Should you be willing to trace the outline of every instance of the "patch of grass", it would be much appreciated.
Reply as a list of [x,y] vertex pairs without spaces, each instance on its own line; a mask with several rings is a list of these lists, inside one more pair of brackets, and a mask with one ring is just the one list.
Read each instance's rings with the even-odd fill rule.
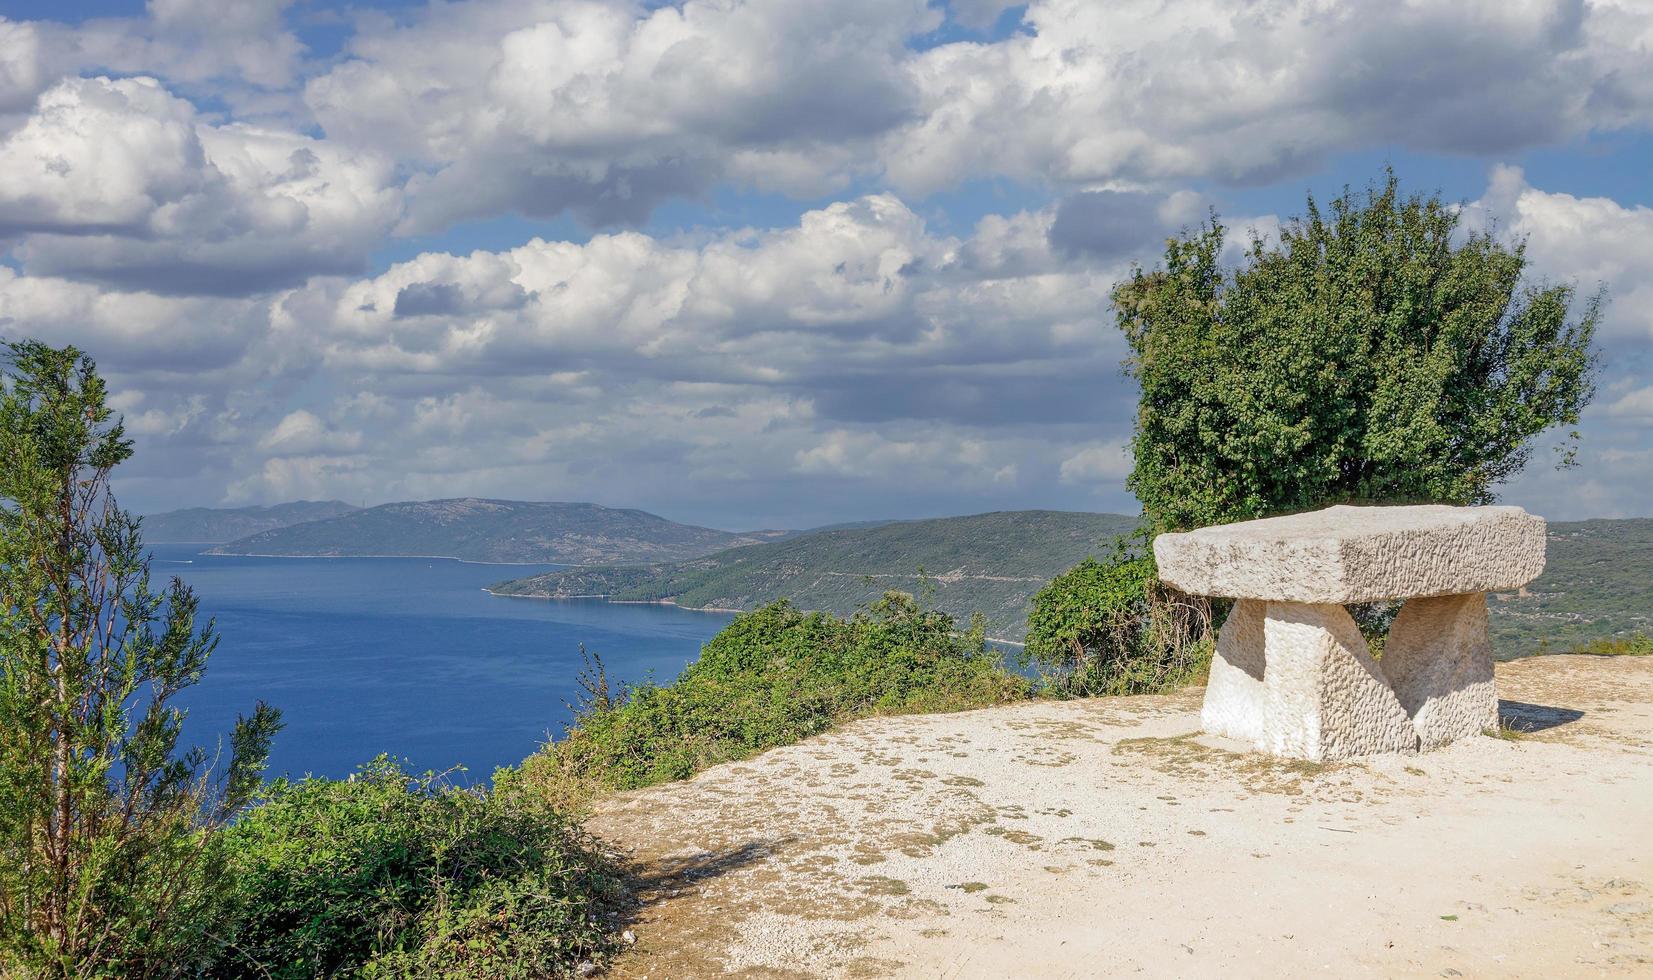
[[906,593],[893,592],[847,620],[823,613],[804,614],[783,600],[739,616],[704,647],[699,658],[669,685],[643,684],[612,691],[597,660],[584,680],[586,694],[564,736],[525,761],[522,777],[555,804],[578,807],[600,792],[647,786],[683,778],[717,763],[747,758],[769,748],[794,743],[848,720],[881,714],[953,711],[1011,702],[1030,697],[1030,681],[1006,669],[1001,655],[987,645],[980,620],[961,633],[950,615],[923,607]]
[[864,894],[882,896],[903,896],[910,893],[910,887],[903,881],[885,876],[870,876],[857,880]]
[[1525,738],[1528,732],[1515,726],[1501,718],[1496,728],[1489,728],[1484,732],[1488,736],[1507,741],[1519,741]]
[[1158,771],[1181,777],[1239,777],[1245,787],[1251,791],[1297,795],[1304,793],[1304,784],[1341,767],[1344,763],[1280,758],[1253,752],[1234,752],[1196,742],[1198,732],[1165,737],[1148,736],[1118,740],[1112,750],[1116,756],[1141,759]]
[[1028,847],[1034,850],[1039,850],[1044,839],[1040,836],[1018,829],[1004,829],[997,835],[1002,837],[1009,842]]

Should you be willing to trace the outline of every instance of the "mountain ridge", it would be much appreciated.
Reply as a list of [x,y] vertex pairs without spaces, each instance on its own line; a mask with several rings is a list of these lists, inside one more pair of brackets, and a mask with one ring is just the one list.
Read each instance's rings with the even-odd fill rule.
[[253,534],[209,549],[210,554],[327,557],[448,557],[476,562],[625,565],[644,562],[681,561],[731,547],[773,540],[786,532],[759,531],[743,534],[675,522],[639,509],[611,508],[589,502],[504,500],[489,498],[465,497],[388,503],[329,518]]
[[142,519],[145,540],[155,543],[222,543],[262,532],[342,515],[358,509],[355,505],[337,500],[317,501],[302,500],[271,505],[230,508],[195,507],[144,515]]

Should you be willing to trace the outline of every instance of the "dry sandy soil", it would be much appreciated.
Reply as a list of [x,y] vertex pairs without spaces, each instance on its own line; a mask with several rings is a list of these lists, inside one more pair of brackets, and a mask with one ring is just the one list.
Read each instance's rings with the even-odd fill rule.
[[1476,737],[1428,754],[1322,765],[1271,760],[1197,734],[1199,693],[1015,706],[960,714],[873,719],[678,783],[614,797],[600,807],[588,826],[630,854],[646,879],[634,926],[637,944],[612,967],[620,977],[957,977],[1226,976],[1653,976],[1653,658],[1557,657],[1499,665],[1503,719],[1529,733],[1517,739]]

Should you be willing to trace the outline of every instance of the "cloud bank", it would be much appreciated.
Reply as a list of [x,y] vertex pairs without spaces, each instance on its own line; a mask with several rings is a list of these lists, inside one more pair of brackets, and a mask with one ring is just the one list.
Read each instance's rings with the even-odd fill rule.
[[[999,2],[696,0],[667,5],[595,0],[467,0],[390,14],[338,12],[336,51],[308,48],[316,12],[281,0],[235,5],[153,0],[142,17],[0,23],[0,334],[83,344],[114,374],[142,451],[126,489],[134,504],[270,501],[304,495],[376,500],[469,493],[637,504],[731,527],[1039,505],[1134,510],[1123,486],[1133,399],[1106,301],[1113,282],[1229,194],[1268,184],[1320,182],[1339,158],[1383,149],[1481,159],[1488,175],[1466,215],[1526,243],[1536,277],[1609,289],[1602,395],[1586,420],[1583,468],[1561,475],[1540,468],[1511,486],[1511,497],[1561,517],[1647,511],[1639,489],[1653,473],[1646,423],[1653,400],[1653,219],[1646,203],[1534,184],[1509,162],[1530,149],[1643,136],[1653,122],[1653,8],[1643,1],[1155,3],[1040,0],[1021,9]],[[1240,211],[1228,223],[1268,230],[1279,216]]]

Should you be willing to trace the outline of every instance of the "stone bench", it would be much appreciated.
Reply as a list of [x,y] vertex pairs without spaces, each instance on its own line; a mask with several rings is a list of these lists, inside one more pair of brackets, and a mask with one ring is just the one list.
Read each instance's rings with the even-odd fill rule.
[[[1317,760],[1433,748],[1498,725],[1485,592],[1515,590],[1538,576],[1545,562],[1545,522],[1517,507],[1334,506],[1320,511],[1160,535],[1153,544],[1161,578],[1187,593],[1238,599],[1219,634],[1202,713],[1205,732],[1242,740],[1274,755]],[[1388,635],[1381,660],[1374,660],[1345,604],[1405,599]]]

